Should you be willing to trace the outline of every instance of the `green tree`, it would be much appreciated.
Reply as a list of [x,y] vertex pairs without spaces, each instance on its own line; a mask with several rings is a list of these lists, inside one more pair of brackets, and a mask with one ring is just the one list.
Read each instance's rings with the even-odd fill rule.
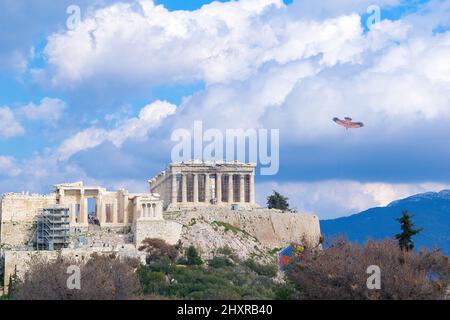
[[203,263],[203,262],[197,250],[194,246],[191,245],[187,250],[186,253],[187,265],[202,265]]
[[267,199],[267,204],[269,209],[278,209],[284,211],[289,210],[289,207],[288,198],[282,195],[276,191],[274,190],[272,195],[268,196]]
[[412,237],[424,229],[422,228],[418,229],[414,229],[415,224],[411,221],[413,216],[406,210],[402,212],[402,217],[395,219],[400,222],[402,232],[394,236],[398,241],[399,246],[402,251],[409,251],[413,250],[414,246],[414,241],[413,243]]

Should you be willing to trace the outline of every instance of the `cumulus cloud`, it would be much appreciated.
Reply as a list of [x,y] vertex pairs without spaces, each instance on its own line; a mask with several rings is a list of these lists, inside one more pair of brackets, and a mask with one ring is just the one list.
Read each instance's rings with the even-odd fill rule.
[[261,66],[272,61],[282,64],[322,54],[320,62],[327,65],[356,60],[362,49],[358,44],[361,40],[360,17],[356,14],[331,18],[323,21],[295,19],[285,16],[285,6],[281,0],[245,0],[222,3],[214,2],[194,11],[169,11],[160,5],[154,5],[152,1],[143,0],[136,4],[119,3],[93,12],[75,30],[53,34],[49,38],[45,53],[52,70],[51,75],[53,84],[60,86],[75,85],[85,80],[135,82],[146,81],[149,85],[201,81],[211,84],[245,79]]
[[65,140],[61,145],[56,152],[60,160],[66,160],[78,152],[98,146],[105,141],[108,141],[119,147],[128,139],[141,139],[146,137],[151,130],[157,128],[165,118],[175,113],[176,106],[165,101],[158,100],[142,108],[138,117],[130,118],[125,120],[112,130],[108,130],[101,128],[92,127],[79,132]]
[[20,114],[24,115],[27,119],[31,120],[35,120],[56,121],[60,119],[66,106],[65,102],[59,99],[55,98],[47,98],[47,97],[41,100],[40,104],[29,103],[28,105],[22,107],[19,111]]
[[261,183],[256,186],[259,204],[264,205],[266,204],[265,196],[270,195],[273,189],[288,197],[290,202],[291,208],[295,208],[300,212],[316,213],[320,219],[330,219],[345,215],[354,214],[372,207],[385,206],[393,201],[407,197],[411,195],[431,191],[439,191],[450,188],[450,184],[430,183],[392,184],[379,182],[375,183],[362,183],[357,181],[343,180],[328,180],[330,181],[310,182],[293,182],[287,183],[271,182]]
[[25,133],[25,130],[16,118],[12,110],[8,106],[0,107],[0,138],[9,138],[21,135]]

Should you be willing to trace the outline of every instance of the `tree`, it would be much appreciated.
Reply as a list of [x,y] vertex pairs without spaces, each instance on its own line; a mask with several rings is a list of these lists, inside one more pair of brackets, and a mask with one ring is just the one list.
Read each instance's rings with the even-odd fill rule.
[[289,207],[288,198],[282,195],[276,191],[274,190],[272,195],[268,196],[267,199],[267,204],[269,209],[278,209],[284,211],[289,210]]
[[187,265],[202,265],[203,263],[203,262],[197,250],[194,246],[191,245],[187,250],[186,253]]
[[[37,258],[30,263],[30,267],[23,277],[23,281],[19,281],[11,293],[11,299],[16,300],[119,300],[134,299],[141,291],[139,280],[135,272],[135,267],[137,262],[132,259],[120,259],[114,255],[107,256],[94,253],[86,263],[78,263],[77,261],[60,257],[53,261]],[[81,289],[70,289],[67,284],[68,278],[68,267],[79,266],[81,278],[80,281]]]
[[[344,240],[338,239],[333,241],[329,247],[322,250],[306,250],[292,268],[287,272],[288,280],[294,284],[300,299],[313,300],[320,299],[331,300],[369,300],[444,299],[450,282],[448,275],[448,258],[444,256],[437,250],[422,250],[417,253],[404,254],[395,241],[387,239],[380,241],[368,241],[363,245],[348,242]],[[380,289],[369,289],[367,280],[373,271],[369,271],[368,266],[378,266],[380,271]]]
[[165,242],[164,240],[155,238],[147,238],[142,241],[142,245],[141,245],[138,250],[147,252],[146,261],[148,263],[155,261],[163,257],[168,257],[172,262],[175,261],[179,253],[177,249],[173,246]]
[[413,250],[414,246],[414,241],[413,243],[412,237],[424,229],[422,228],[418,229],[414,229],[415,224],[410,220],[413,216],[406,210],[402,212],[402,217],[397,219],[400,223],[402,232],[394,236],[398,241],[399,246],[402,251],[409,251]]

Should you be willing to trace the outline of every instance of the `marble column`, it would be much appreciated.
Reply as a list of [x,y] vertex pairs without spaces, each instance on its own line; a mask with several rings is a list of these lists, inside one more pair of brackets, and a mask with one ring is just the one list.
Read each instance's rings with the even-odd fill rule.
[[112,209],[112,213],[113,217],[112,218],[112,222],[113,224],[117,224],[118,222],[118,203],[117,199],[114,199]]
[[76,224],[76,204],[71,204],[71,219],[70,223],[72,226]]
[[209,175],[210,174],[206,174],[205,177],[205,203],[210,203],[211,197],[211,183]]
[[128,218],[129,213],[128,212],[128,195],[125,194],[123,197],[123,222],[124,224],[128,224],[129,223]]
[[222,175],[221,173],[217,173],[216,176],[216,199],[217,203],[221,203],[222,201]]
[[186,174],[182,174],[182,186],[181,190],[182,194],[182,202],[183,204],[187,203],[187,176]]
[[233,174],[229,174],[228,177],[228,203],[233,203],[234,201],[233,196],[234,198],[233,185]]
[[101,205],[99,221],[100,221],[100,225],[104,225],[102,224],[106,223],[107,218],[106,217],[106,204],[103,200],[101,204]]
[[250,197],[250,204],[255,204],[255,198],[254,181],[254,174],[252,173],[248,176],[250,176],[249,188],[250,192],[249,199]]
[[80,198],[80,209],[78,221],[79,224],[88,224],[88,199],[84,197],[84,192],[82,192]]
[[177,177],[175,173],[172,173],[171,186],[172,184],[171,193],[171,202],[173,205],[177,203],[178,198],[177,194],[178,195],[177,181]]
[[245,176],[244,174],[240,174],[239,177],[240,186],[239,189],[240,193],[239,202],[241,203],[245,203]]
[[198,203],[199,196],[198,181],[198,174],[194,174],[193,181],[193,201],[194,203]]

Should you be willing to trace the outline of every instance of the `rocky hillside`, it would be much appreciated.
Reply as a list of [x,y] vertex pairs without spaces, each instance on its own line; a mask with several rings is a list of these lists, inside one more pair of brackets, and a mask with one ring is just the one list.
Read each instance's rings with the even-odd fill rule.
[[286,213],[276,210],[261,209],[234,211],[223,209],[203,209],[201,210],[183,211],[167,213],[164,218],[177,221],[183,225],[182,237],[181,241],[184,247],[192,244],[198,248],[204,258],[210,258],[216,253],[226,247],[230,248],[242,259],[252,258],[262,261],[267,261],[274,258],[274,253],[291,242],[301,242],[316,246],[320,237],[320,231],[319,222],[316,216],[293,213]]

